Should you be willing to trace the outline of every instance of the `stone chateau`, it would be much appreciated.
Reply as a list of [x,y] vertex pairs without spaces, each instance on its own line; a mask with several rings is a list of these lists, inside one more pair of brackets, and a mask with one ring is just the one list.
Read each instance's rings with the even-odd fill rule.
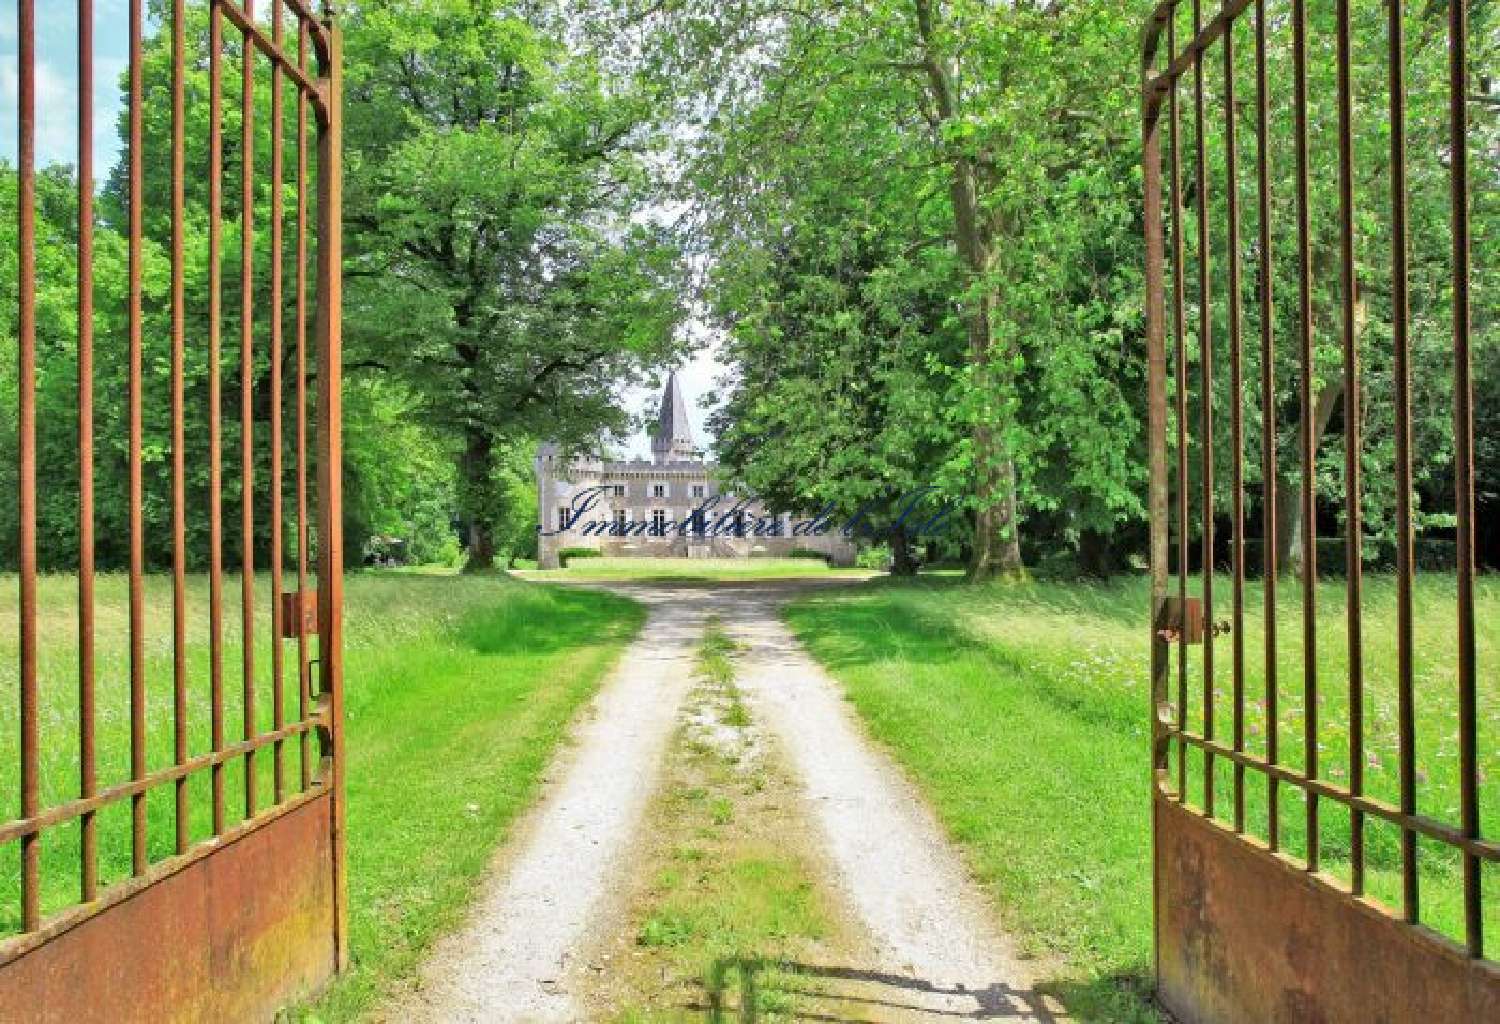
[[[791,536],[792,525],[806,520],[773,513],[762,504],[720,490],[714,466],[695,448],[687,407],[674,372],[668,377],[652,442],[653,458],[619,461],[562,458],[555,444],[541,444],[535,462],[541,529],[538,552],[540,568],[558,568],[560,550],[587,547],[610,557],[725,558],[789,555],[795,549],[818,551],[836,565],[853,565],[855,547],[836,528],[819,535]],[[574,501],[589,510],[578,516]]]

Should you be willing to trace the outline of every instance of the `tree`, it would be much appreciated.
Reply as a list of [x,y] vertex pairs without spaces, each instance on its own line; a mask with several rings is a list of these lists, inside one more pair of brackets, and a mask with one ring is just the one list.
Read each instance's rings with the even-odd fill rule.
[[960,269],[940,250],[906,251],[907,237],[859,196],[829,188],[813,174],[778,207],[781,217],[764,225],[765,237],[724,253],[714,271],[713,307],[729,327],[734,366],[723,404],[713,418],[721,465],[746,487],[778,507],[811,516],[829,512],[860,539],[890,544],[897,575],[915,572],[917,543],[950,539],[960,516],[923,535],[920,526],[942,512],[946,496],[928,490],[953,442],[953,427],[940,413],[951,384],[947,369],[963,359],[963,335],[951,325],[950,296]]
[[428,422],[459,437],[460,501],[471,569],[493,564],[504,494],[496,473],[502,448],[518,437],[549,437],[576,449],[626,425],[616,397],[621,385],[671,361],[677,353],[676,253],[662,232],[638,214],[648,194],[645,162],[652,146],[642,98],[605,80],[595,62],[567,49],[555,10],[544,4],[442,0],[384,0],[359,7],[348,24],[347,51],[360,57],[348,70],[347,307],[350,358],[395,374],[409,383]]
[[[971,577],[1021,572],[1021,509],[1053,515],[1057,534],[1072,540],[1143,516],[1143,408],[1136,392],[1141,341],[1138,203],[1133,124],[1138,84],[1120,45],[1134,16],[1128,5],[999,6],[974,0],[884,0],[855,4],[756,2],[715,9],[676,3],[640,5],[616,4],[611,33],[632,39],[643,76],[678,91],[681,134],[701,156],[685,156],[687,193],[700,211],[698,227],[712,258],[724,259],[749,236],[746,218],[775,223],[777,206],[818,178],[831,190],[847,190],[878,211],[872,219],[914,251],[943,250],[954,260],[944,316],[963,328],[967,351],[955,364],[935,342],[931,354],[948,378],[943,415],[955,427],[936,481],[965,496],[973,523]],[[1093,445],[1071,445],[1071,427],[1086,427]]]

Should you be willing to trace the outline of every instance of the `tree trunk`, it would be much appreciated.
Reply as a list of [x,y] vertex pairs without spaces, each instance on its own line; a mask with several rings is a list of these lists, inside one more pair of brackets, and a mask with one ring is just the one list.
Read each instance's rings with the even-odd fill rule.
[[465,573],[493,569],[495,560],[493,483],[493,440],[488,431],[480,427],[469,427],[466,432],[466,447],[460,462],[463,512],[466,521],[467,551]]
[[[1302,493],[1300,470],[1284,476],[1277,486],[1277,564],[1279,572],[1285,574],[1300,575],[1307,556],[1301,511]],[[1318,452],[1331,419],[1343,396],[1343,377],[1339,376],[1330,381],[1317,395],[1313,416],[1313,451]]]
[[891,544],[893,559],[891,570],[892,575],[902,577],[911,577],[917,574],[918,564],[912,552],[910,541],[903,526],[899,526],[894,529],[891,538]]
[[1025,570],[1019,544],[1014,466],[1010,458],[993,456],[997,448],[986,425],[975,427],[976,460],[983,460],[978,468],[978,492],[979,506],[976,512],[974,544],[968,574],[971,580],[1025,576]]
[[[981,206],[974,157],[944,139],[944,128],[958,118],[959,97],[951,57],[944,53],[932,0],[913,0],[918,32],[922,42],[930,105],[922,110],[934,129],[934,144],[951,169],[950,191],[954,210],[954,240],[977,295],[972,298],[968,316],[969,355],[974,371],[974,386],[990,397],[1002,396],[993,358],[992,317],[995,296],[988,282],[997,243]],[[981,411],[972,429],[977,504],[974,547],[968,575],[972,581],[1003,575],[1025,574],[1019,544],[1015,463],[1005,449],[999,429]]]

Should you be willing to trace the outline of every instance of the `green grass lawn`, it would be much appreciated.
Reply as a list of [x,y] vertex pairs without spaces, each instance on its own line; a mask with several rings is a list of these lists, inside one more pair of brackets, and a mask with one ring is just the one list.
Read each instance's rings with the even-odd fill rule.
[[[460,918],[467,897],[508,825],[535,794],[537,782],[568,722],[644,619],[640,607],[614,596],[572,589],[531,587],[502,576],[474,577],[362,573],[347,578],[346,674],[350,915],[353,967],[312,1010],[323,1020],[348,1020],[373,1004],[394,979],[413,968],[430,939]],[[74,579],[50,575],[40,585],[42,785],[45,805],[71,798],[77,786]],[[101,786],[128,777],[128,688],[125,672],[125,579],[114,575],[99,580],[98,756]],[[149,766],[166,766],[172,758],[170,579],[147,578]],[[16,594],[13,577],[0,595],[0,765],[15,765],[17,755]],[[206,578],[190,582],[191,752],[208,749]],[[44,911],[67,907],[77,896],[78,827],[70,824],[45,835],[43,849]],[[124,878],[130,869],[128,806],[119,805],[99,815],[101,882]],[[241,720],[238,586],[226,586],[226,727],[230,739],[238,738]],[[19,857],[16,843],[0,848],[0,938],[19,927]],[[171,855],[173,831],[171,786],[154,792],[148,804],[152,861]],[[263,728],[270,725],[269,641],[264,619],[257,645],[257,711]],[[194,838],[209,834],[208,779],[199,777],[190,789]],[[242,814],[243,773],[237,764],[225,773],[231,824]],[[257,767],[264,804],[271,793],[271,756],[263,753]],[[13,785],[0,790],[0,820],[19,811]],[[299,772],[297,747],[285,745],[287,779],[295,787]],[[295,646],[288,643],[288,665],[295,665]]]
[[[841,682],[871,731],[912,773],[995,896],[1005,921],[1031,949],[1059,960],[1058,992],[1085,1020],[1148,1020],[1151,953],[1149,796],[1148,587],[1142,578],[1104,584],[1044,582],[970,587],[950,579],[921,579],[806,597],[786,613],[796,633]],[[1453,580],[1442,575],[1419,578],[1416,599],[1419,807],[1451,822],[1457,814]],[[1394,586],[1388,577],[1366,580],[1366,790],[1389,800],[1396,797]],[[1324,776],[1347,781],[1349,756],[1343,584],[1330,580],[1320,590],[1321,756]],[[1482,808],[1487,834],[1495,835],[1500,809],[1500,581],[1485,577],[1479,586]],[[1300,610],[1296,586],[1283,586],[1278,607],[1282,761],[1300,765],[1303,719]],[[1422,843],[1423,920],[1451,937],[1460,935],[1459,863],[1450,851]],[[1264,753],[1262,590],[1248,586],[1245,630],[1248,747]],[[1391,906],[1400,899],[1397,836],[1390,827],[1372,821],[1367,827],[1370,892]],[[1324,801],[1322,836],[1326,869],[1347,878],[1348,813]],[[1220,639],[1216,677],[1218,736],[1230,735],[1230,643]],[[1290,852],[1305,851],[1301,798],[1284,788],[1281,825]],[[1252,778],[1246,793],[1251,831],[1265,834],[1265,786]],[[1500,937],[1500,873],[1486,876],[1487,931]],[[1230,814],[1231,772],[1219,764],[1217,794],[1219,814]],[[1190,726],[1201,725],[1197,650],[1191,668]],[[1189,758],[1190,795],[1201,801],[1202,759]],[[1228,579],[1217,581],[1218,617],[1228,616]]]
[[627,581],[644,582],[678,582],[793,579],[810,577],[862,579],[872,575],[871,570],[831,568],[817,558],[742,558],[666,559],[622,558],[577,558],[566,568],[554,570],[522,570],[515,575],[532,578],[611,582]]

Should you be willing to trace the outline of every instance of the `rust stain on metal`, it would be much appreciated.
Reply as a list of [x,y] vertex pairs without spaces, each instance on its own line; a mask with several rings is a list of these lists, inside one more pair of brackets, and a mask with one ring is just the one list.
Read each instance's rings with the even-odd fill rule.
[[[1206,629],[1205,624],[1205,609],[1202,600],[1194,597],[1184,598],[1170,596],[1164,599],[1157,636],[1165,642],[1193,645],[1200,645],[1204,643]],[[1220,627],[1215,626],[1212,631],[1217,635]]]
[[331,798],[325,793],[197,858],[178,871],[148,885],[27,952],[0,970],[0,1007],[34,1024],[77,1024],[94,1021],[129,1024],[167,1019],[186,1022],[270,1019],[278,1008],[315,992],[334,971],[332,874],[327,870],[331,854]]
[[[1201,0],[1161,0],[1147,23],[1141,52],[1151,515],[1153,776],[1157,970],[1164,1002],[1189,1021],[1500,1020],[1496,964],[1484,941],[1483,871],[1500,862],[1500,842],[1480,829],[1474,587],[1474,481],[1468,75],[1468,5],[1455,2],[1446,12],[1449,213],[1454,442],[1452,473],[1458,535],[1455,598],[1456,699],[1447,697],[1459,737],[1457,822],[1419,813],[1416,733],[1412,636],[1413,444],[1404,7],[1387,4],[1385,54],[1390,161],[1357,167],[1355,61],[1349,0],[1336,0],[1325,24],[1297,0],[1279,14],[1291,48],[1268,46],[1268,0],[1227,0],[1206,23]],[[1344,464],[1342,506],[1346,601],[1339,611],[1348,657],[1343,679],[1320,678],[1317,559],[1303,557],[1299,575],[1302,695],[1302,763],[1284,762],[1279,731],[1277,572],[1277,430],[1262,430],[1260,486],[1246,494],[1244,412],[1258,404],[1265,424],[1280,416],[1275,363],[1277,324],[1291,327],[1297,412],[1297,525],[1305,552],[1313,549],[1321,508],[1315,487],[1314,356],[1319,328],[1313,317],[1313,239],[1337,254]],[[1396,674],[1399,805],[1367,793],[1364,775],[1366,694],[1361,473],[1373,457],[1360,427],[1366,350],[1388,344],[1392,372],[1396,525]],[[1267,734],[1262,752],[1249,749],[1244,736],[1243,634],[1245,501],[1257,502],[1263,522]],[[1240,19],[1254,22],[1254,161],[1258,246],[1247,251],[1237,242],[1241,156],[1237,146],[1236,77],[1252,74],[1233,54]],[[1462,945],[1421,927],[1418,837],[1446,847],[1464,868],[1452,891],[1465,910]],[[1402,896],[1399,917],[1365,899],[1367,820],[1393,825],[1400,835]],[[1215,472],[1232,474],[1231,620],[1214,620]],[[1334,233],[1313,222],[1309,151],[1315,135],[1337,144],[1337,208],[1327,214]],[[1291,241],[1295,308],[1279,317],[1272,302],[1271,246],[1278,218]],[[1215,735],[1214,642],[1232,635],[1232,738]],[[1385,281],[1359,260],[1360,222],[1372,215],[1388,220],[1391,260]],[[1390,339],[1358,331],[1358,295],[1371,282],[1391,290]],[[1305,850],[1295,859],[1280,853],[1281,795],[1290,787],[1303,799]],[[1222,200],[1227,221],[1227,293],[1209,272],[1209,209]],[[1328,729],[1347,729],[1350,769],[1346,786],[1324,772],[1318,753]],[[1320,873],[1322,839],[1337,828],[1347,838],[1351,884],[1345,886]],[[1291,84],[1289,138],[1272,145],[1271,61]],[[1247,313],[1260,323],[1260,394],[1247,393],[1240,333]],[[1197,235],[1185,242],[1182,158],[1190,134]],[[1252,772],[1267,780],[1267,814],[1260,824],[1245,820],[1245,778]],[[1228,308],[1228,374],[1217,372],[1210,314],[1217,304]],[[1203,141],[1217,130],[1226,144],[1222,183],[1207,177]],[[1332,683],[1347,693],[1347,713],[1320,722],[1323,688]],[[1214,46],[1222,59],[1222,87],[1207,108],[1203,75]],[[1279,219],[1270,189],[1273,160],[1282,159],[1290,182]],[[1223,451],[1214,445],[1214,407],[1228,405],[1232,443]],[[1240,259],[1256,261],[1254,297],[1243,294]],[[1219,821],[1214,802],[1229,781],[1231,821]],[[1190,645],[1198,645],[1199,697],[1189,688]],[[1180,127],[1181,93],[1191,90],[1190,133]],[[1378,186],[1357,194],[1354,182],[1372,173]],[[1195,309],[1185,287],[1197,265]],[[1231,762],[1228,781],[1213,770],[1218,759]],[[1196,408],[1197,437],[1189,437],[1189,408]],[[1332,95],[1309,87],[1332,78]]]
[[316,591],[295,591],[283,593],[281,597],[280,617],[281,635],[285,640],[317,635],[318,630],[317,606],[318,598]]
[[1167,1009],[1183,1022],[1254,1021],[1270,1024],[1371,1024],[1375,1022],[1500,1020],[1500,966],[1470,958],[1463,947],[1430,931],[1405,924],[1398,914],[1367,899],[1353,898],[1333,880],[1306,872],[1302,866],[1160,794],[1155,798],[1159,997]]

